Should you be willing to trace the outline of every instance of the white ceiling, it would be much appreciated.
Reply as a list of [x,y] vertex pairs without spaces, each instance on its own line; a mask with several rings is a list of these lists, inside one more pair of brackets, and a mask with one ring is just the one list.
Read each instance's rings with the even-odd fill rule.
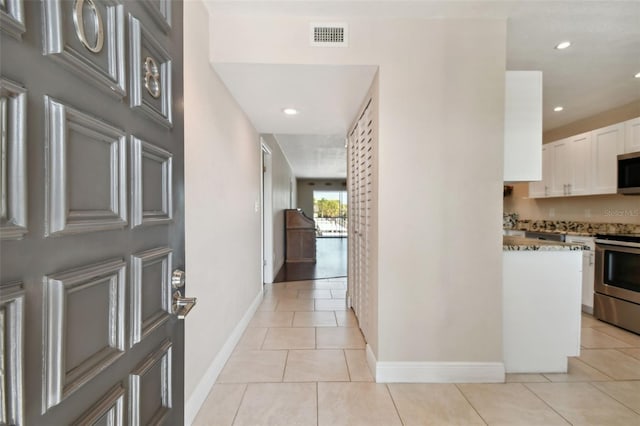
[[[215,63],[214,67],[219,75],[259,132],[263,133],[345,135],[360,106],[377,70],[376,66],[271,65],[263,64],[223,64]],[[286,116],[281,109],[291,107],[300,110],[297,116]]]
[[[358,0],[354,1],[322,1],[233,0],[208,2],[211,12],[257,15],[293,15],[339,17],[364,16],[444,18],[450,17],[485,18],[508,17],[507,68],[513,70],[543,70],[544,129],[549,130],[640,99],[640,79],[632,78],[640,69],[640,1],[488,1],[482,0],[460,1],[433,1],[429,0],[395,1]],[[297,177],[330,178],[346,177],[346,157],[343,138],[372,80],[376,67],[230,64],[215,64],[215,68],[233,95],[261,133],[276,133]],[[280,110],[288,105],[300,108],[301,114],[295,117],[285,117]],[[554,46],[562,40],[572,40],[572,47],[563,51],[554,50]],[[552,112],[555,105],[562,105],[565,111],[558,113]],[[340,162],[345,165],[342,169],[335,165]]]
[[347,167],[345,144],[345,137],[338,135],[333,136],[329,135],[293,135],[279,134],[275,136],[279,144],[286,156],[292,166],[294,175],[299,178],[327,179],[340,178],[346,178],[346,165]]

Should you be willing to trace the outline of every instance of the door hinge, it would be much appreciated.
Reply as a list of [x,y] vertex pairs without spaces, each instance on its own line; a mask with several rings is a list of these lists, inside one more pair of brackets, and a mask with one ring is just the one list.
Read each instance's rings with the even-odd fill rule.
[[267,171],[267,167],[265,166],[263,166],[263,173],[266,173]]

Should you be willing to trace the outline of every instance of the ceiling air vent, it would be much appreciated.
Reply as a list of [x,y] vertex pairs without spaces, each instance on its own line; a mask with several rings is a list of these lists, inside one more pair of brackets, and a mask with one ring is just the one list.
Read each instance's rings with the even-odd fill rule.
[[312,23],[310,26],[310,46],[331,47],[348,47],[348,27],[346,23]]

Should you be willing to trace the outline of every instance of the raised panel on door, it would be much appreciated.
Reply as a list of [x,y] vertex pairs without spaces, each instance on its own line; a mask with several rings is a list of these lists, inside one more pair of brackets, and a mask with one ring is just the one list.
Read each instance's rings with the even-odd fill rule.
[[[149,3],[117,0],[0,0],[0,44],[0,123],[1,127],[0,198],[0,351],[0,424],[39,425],[100,424],[109,425],[131,425],[134,407],[142,424],[162,419],[166,424],[177,425],[184,421],[183,357],[184,326],[171,309],[170,272],[184,265],[184,208],[172,195],[184,193],[184,109],[173,101],[183,99],[182,48],[182,1],[163,0]],[[127,50],[139,28],[139,58]],[[131,103],[135,88],[141,90],[140,104]],[[134,78],[141,86],[131,85]]]
[[567,189],[570,179],[570,167],[571,163],[570,150],[570,146],[567,139],[552,143],[549,147],[552,151],[552,163],[553,165],[550,189],[550,196],[563,196],[567,195]]
[[622,152],[624,143],[624,123],[614,125],[592,131],[592,194],[615,194],[617,191],[617,155]]
[[551,151],[548,146],[542,146],[542,177],[540,181],[529,182],[529,198],[543,198],[548,196],[550,175],[551,171]]
[[591,142],[591,133],[586,133],[569,138],[569,143],[570,147],[569,152],[569,162],[570,176],[567,189],[568,195],[585,195],[591,192],[591,177],[592,173],[591,168],[592,163],[591,160],[592,151]]
[[630,120],[629,120],[624,123],[625,127],[624,134],[625,132],[625,145],[624,149],[625,153],[640,152],[640,117]]

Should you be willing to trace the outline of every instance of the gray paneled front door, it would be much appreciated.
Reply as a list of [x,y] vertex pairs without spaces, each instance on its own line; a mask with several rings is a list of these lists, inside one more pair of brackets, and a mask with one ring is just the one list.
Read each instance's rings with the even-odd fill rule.
[[0,424],[56,425],[77,424],[183,424],[183,323],[172,312],[172,271],[184,265],[182,65],[182,2],[177,0],[44,0],[40,1],[0,0],[1,45],[0,80],[0,119],[1,141],[0,184],[1,199],[0,236]]

